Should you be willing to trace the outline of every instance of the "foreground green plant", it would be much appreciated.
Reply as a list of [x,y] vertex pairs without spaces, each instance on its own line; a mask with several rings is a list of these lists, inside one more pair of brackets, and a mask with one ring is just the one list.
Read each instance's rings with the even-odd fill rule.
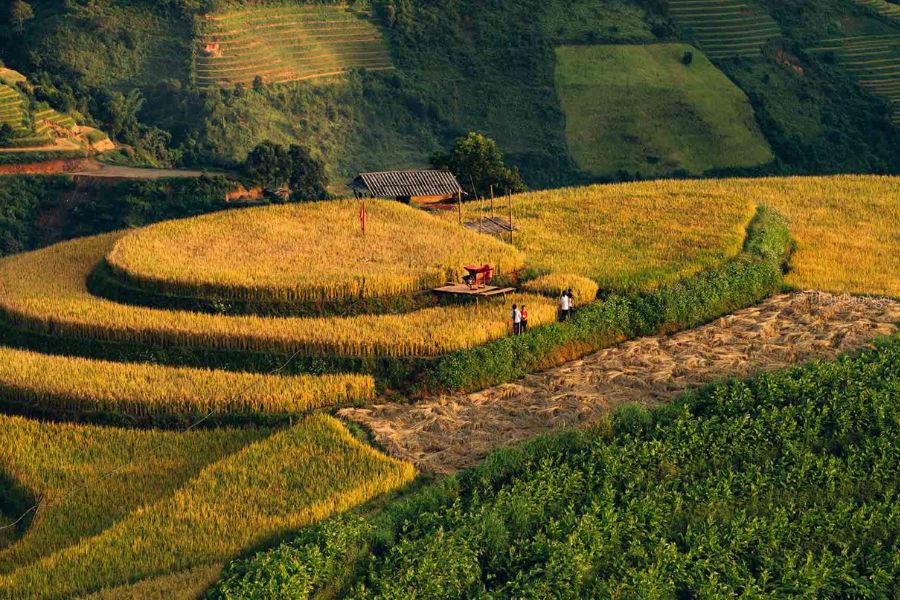
[[345,515],[308,530],[294,541],[231,565],[211,596],[217,598],[274,597],[308,598],[318,594],[357,598],[491,598],[724,597],[891,597],[897,588],[900,521],[896,467],[900,460],[900,408],[896,393],[900,385],[900,335],[862,354],[703,389],[657,411],[628,406],[591,430],[557,434],[493,454],[481,467],[448,478],[371,517]]

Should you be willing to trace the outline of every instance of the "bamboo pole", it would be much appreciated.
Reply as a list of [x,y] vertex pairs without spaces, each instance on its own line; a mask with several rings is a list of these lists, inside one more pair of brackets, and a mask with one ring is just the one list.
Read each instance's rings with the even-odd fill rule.
[[512,198],[512,194],[508,190],[508,203],[509,215],[510,237],[510,243],[514,242],[513,241],[513,217]]
[[490,188],[490,193],[491,199],[490,203],[491,213],[491,219],[493,220],[495,217],[494,202],[495,200],[493,186],[491,183]]
[[[480,199],[475,186],[473,177],[470,174],[470,183],[473,193],[475,199],[479,201],[479,208],[481,208],[481,199]],[[481,216],[479,213],[478,217],[479,231],[480,233],[482,230],[482,225]]]

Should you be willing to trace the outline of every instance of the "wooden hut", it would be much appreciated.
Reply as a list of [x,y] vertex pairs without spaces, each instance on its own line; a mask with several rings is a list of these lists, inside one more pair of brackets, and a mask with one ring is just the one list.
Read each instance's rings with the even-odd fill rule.
[[399,201],[426,204],[437,203],[461,197],[464,192],[453,174],[448,171],[430,170],[406,170],[385,172],[363,173],[356,177],[350,186],[356,197],[393,198]]

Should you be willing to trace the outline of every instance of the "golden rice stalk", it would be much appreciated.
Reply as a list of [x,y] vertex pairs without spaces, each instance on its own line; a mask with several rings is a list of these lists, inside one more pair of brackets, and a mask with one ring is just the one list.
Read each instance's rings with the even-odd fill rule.
[[366,375],[319,375],[277,376],[161,366],[149,364],[130,364],[42,354],[0,347],[0,390],[7,395],[28,400],[44,407],[67,411],[91,411],[121,413],[137,416],[244,413],[294,413],[347,403],[371,400],[375,394],[374,379]]
[[[135,510],[168,497],[207,466],[221,460],[253,442],[262,440],[272,434],[270,430],[254,428],[233,429],[229,428],[199,429],[183,433],[167,431],[43,422],[19,417],[0,416],[0,467],[5,475],[34,497],[44,497],[44,502],[22,537],[0,551],[0,573],[6,573],[98,534]],[[128,466],[102,481],[101,485],[90,485],[102,474],[126,462]],[[0,598],[8,597],[0,591]]]
[[[713,180],[696,181],[658,181],[613,185],[598,185],[525,193],[512,197],[513,224],[519,229],[513,235],[513,244],[525,253],[528,267],[539,273],[568,273],[582,276],[597,282],[601,289],[623,293],[650,290],[717,265],[740,252],[748,224],[754,215],[757,204],[751,179],[733,189],[718,186]],[[479,209],[469,204],[465,208],[473,219]],[[506,213],[506,199],[500,199],[501,215]],[[453,220],[453,215],[445,215],[444,219]]]
[[225,561],[250,548],[353,507],[410,482],[416,474],[412,465],[388,457],[355,439],[337,419],[323,415],[313,415],[294,428],[283,430],[211,465],[168,497],[140,508],[99,533],[0,576],[0,596],[25,599],[69,597],[163,573],[186,570],[194,566]]
[[464,272],[463,265],[490,263],[504,272],[517,271],[524,263],[523,253],[497,239],[460,228],[424,212],[396,202],[368,199],[366,233],[362,234],[358,220],[360,204],[354,200],[270,206],[220,212],[193,218],[164,222],[130,232],[118,240],[106,258],[113,271],[138,286],[175,295],[249,301],[318,301],[408,294],[458,280]]
[[[45,334],[84,339],[131,342],[168,347],[172,346],[283,353],[299,352],[311,356],[434,356],[479,345],[508,334],[507,312],[503,305],[495,302],[439,307],[404,314],[366,315],[349,317],[299,318],[269,318],[253,316],[227,316],[155,309],[121,304],[91,295],[86,288],[86,277],[122,234],[116,233],[70,241],[37,251],[0,259],[0,314],[14,326]],[[529,304],[534,325],[551,323],[555,317],[555,303],[544,297],[513,295],[508,301]]]
[[571,290],[577,304],[595,301],[599,288],[598,284],[590,279],[577,275],[562,273],[550,273],[529,281],[523,285],[523,289],[529,292],[558,297],[567,290]]

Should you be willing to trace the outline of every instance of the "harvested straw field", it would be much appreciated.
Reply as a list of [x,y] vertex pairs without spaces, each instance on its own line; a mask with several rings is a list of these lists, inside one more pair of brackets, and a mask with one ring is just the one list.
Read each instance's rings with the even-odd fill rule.
[[[111,249],[122,234],[116,233],[62,243],[39,251],[7,257],[0,261],[0,312],[12,325],[32,331],[79,339],[94,339],[180,347],[285,353],[299,352],[311,356],[434,356],[458,349],[472,347],[506,335],[510,330],[504,305],[492,302],[432,308],[399,315],[365,315],[352,317],[290,318],[235,317],[145,308],[121,304],[91,295],[85,286],[88,275]],[[528,303],[535,325],[551,323],[556,317],[555,303],[546,297],[531,295],[512,295],[508,302]]]
[[106,259],[112,270],[138,286],[178,295],[252,301],[319,301],[407,294],[460,280],[465,264],[493,264],[503,273],[521,269],[525,257],[515,248],[498,240],[456,227],[424,212],[396,202],[373,200],[366,201],[366,232],[362,233],[359,220],[360,204],[352,200],[269,206],[237,211],[226,211],[189,219],[170,221],[134,231],[119,239]]
[[372,430],[376,442],[393,455],[411,461],[423,470],[445,473],[472,466],[495,448],[529,438],[552,429],[590,424],[613,408],[626,403],[654,404],[671,400],[687,389],[733,377],[745,377],[754,372],[774,370],[816,359],[825,359],[868,345],[874,338],[895,333],[900,323],[900,301],[832,295],[818,292],[806,292],[782,295],[699,328],[663,338],[652,337],[635,340],[545,372],[527,376],[523,380],[467,395],[445,396],[415,405],[388,404],[339,411],[339,416],[359,422]]

